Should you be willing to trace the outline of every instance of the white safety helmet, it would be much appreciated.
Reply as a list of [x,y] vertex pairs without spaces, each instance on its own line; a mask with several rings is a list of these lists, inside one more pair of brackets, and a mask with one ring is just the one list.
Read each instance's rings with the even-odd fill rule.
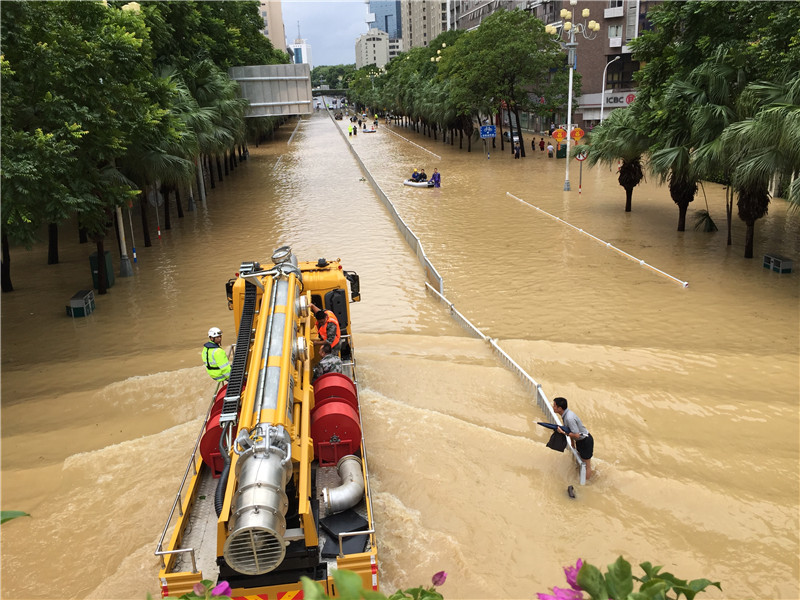
[[209,329],[208,334],[209,338],[214,338],[222,335],[222,330],[217,327],[213,327]]

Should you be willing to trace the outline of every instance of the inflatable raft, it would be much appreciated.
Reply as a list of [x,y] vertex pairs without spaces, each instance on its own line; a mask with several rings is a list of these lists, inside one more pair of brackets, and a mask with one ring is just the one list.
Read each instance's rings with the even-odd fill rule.
[[434,182],[430,180],[422,181],[415,181],[411,179],[406,179],[403,183],[408,186],[417,187],[434,187]]

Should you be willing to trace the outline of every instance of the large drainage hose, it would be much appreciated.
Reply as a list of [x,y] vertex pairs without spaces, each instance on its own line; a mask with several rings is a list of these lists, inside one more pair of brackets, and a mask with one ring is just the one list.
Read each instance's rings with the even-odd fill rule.
[[354,455],[348,455],[341,458],[337,465],[338,472],[343,483],[338,488],[323,488],[323,500],[329,511],[333,513],[341,512],[355,506],[362,498],[365,490],[361,459]]

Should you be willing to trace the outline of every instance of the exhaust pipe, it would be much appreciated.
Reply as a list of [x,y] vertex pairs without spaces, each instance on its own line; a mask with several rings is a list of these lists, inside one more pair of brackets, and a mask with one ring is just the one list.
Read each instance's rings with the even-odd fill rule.
[[346,510],[356,505],[364,495],[365,487],[361,459],[354,455],[348,455],[341,458],[337,465],[339,475],[343,482],[338,488],[323,488],[323,500],[330,513],[337,513]]

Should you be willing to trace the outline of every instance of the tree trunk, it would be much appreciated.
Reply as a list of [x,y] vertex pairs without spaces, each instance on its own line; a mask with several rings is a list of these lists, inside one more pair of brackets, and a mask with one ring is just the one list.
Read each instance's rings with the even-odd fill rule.
[[732,224],[733,202],[734,193],[731,185],[726,188],[726,207],[727,229],[727,245],[730,246],[732,245]]
[[683,203],[678,206],[679,208],[679,218],[677,231],[681,232],[685,231],[686,220],[686,216],[688,207],[688,204],[683,204]]
[[[518,107],[515,106],[514,112],[516,117],[520,148],[522,158],[526,157],[525,146],[522,133],[521,124]],[[512,141],[513,139],[513,131],[512,133]]]
[[98,267],[98,295],[103,295],[107,293],[108,285],[107,287],[108,274],[107,276],[104,246],[104,237],[97,236],[95,239],[97,251]]
[[82,227],[79,227],[79,243],[81,244],[88,243],[88,237],[86,229]]
[[[229,174],[229,163],[230,161],[229,152],[227,149],[223,150],[222,161],[224,169],[224,175],[227,177]],[[222,179],[222,175],[220,178]]]
[[176,184],[175,189],[176,206],[178,214],[178,218],[184,218],[184,212],[181,203],[180,190],[180,186]]
[[746,228],[745,249],[744,258],[753,258],[754,234],[754,229],[755,221],[746,221]]
[[215,154],[214,157],[216,162],[217,168],[218,179],[221,183],[223,180],[223,173],[222,164],[220,160],[219,154]]
[[1,282],[0,285],[3,292],[9,292],[13,291],[13,286],[10,277],[10,257],[8,237],[6,233],[2,233],[2,261],[0,264],[0,278]]
[[167,184],[162,184],[161,189],[161,193],[163,198],[164,206],[164,230],[171,230],[171,224],[169,204],[169,190],[166,185]]
[[58,227],[57,223],[48,223],[48,259],[47,264],[50,265],[59,263],[58,245]]
[[459,148],[460,150],[463,149],[463,129],[459,129]]
[[211,156],[207,154],[206,158],[207,164],[210,183],[210,186],[213,190],[215,187],[215,181],[213,167],[211,160]]
[[625,212],[631,212],[632,208],[632,199],[633,187],[627,187],[625,188],[626,194],[626,199]]
[[140,194],[140,202],[142,226],[143,231],[144,245],[146,247],[152,247],[147,216],[147,206],[148,202],[147,195],[147,191],[150,187],[149,184],[145,184],[144,188]]

